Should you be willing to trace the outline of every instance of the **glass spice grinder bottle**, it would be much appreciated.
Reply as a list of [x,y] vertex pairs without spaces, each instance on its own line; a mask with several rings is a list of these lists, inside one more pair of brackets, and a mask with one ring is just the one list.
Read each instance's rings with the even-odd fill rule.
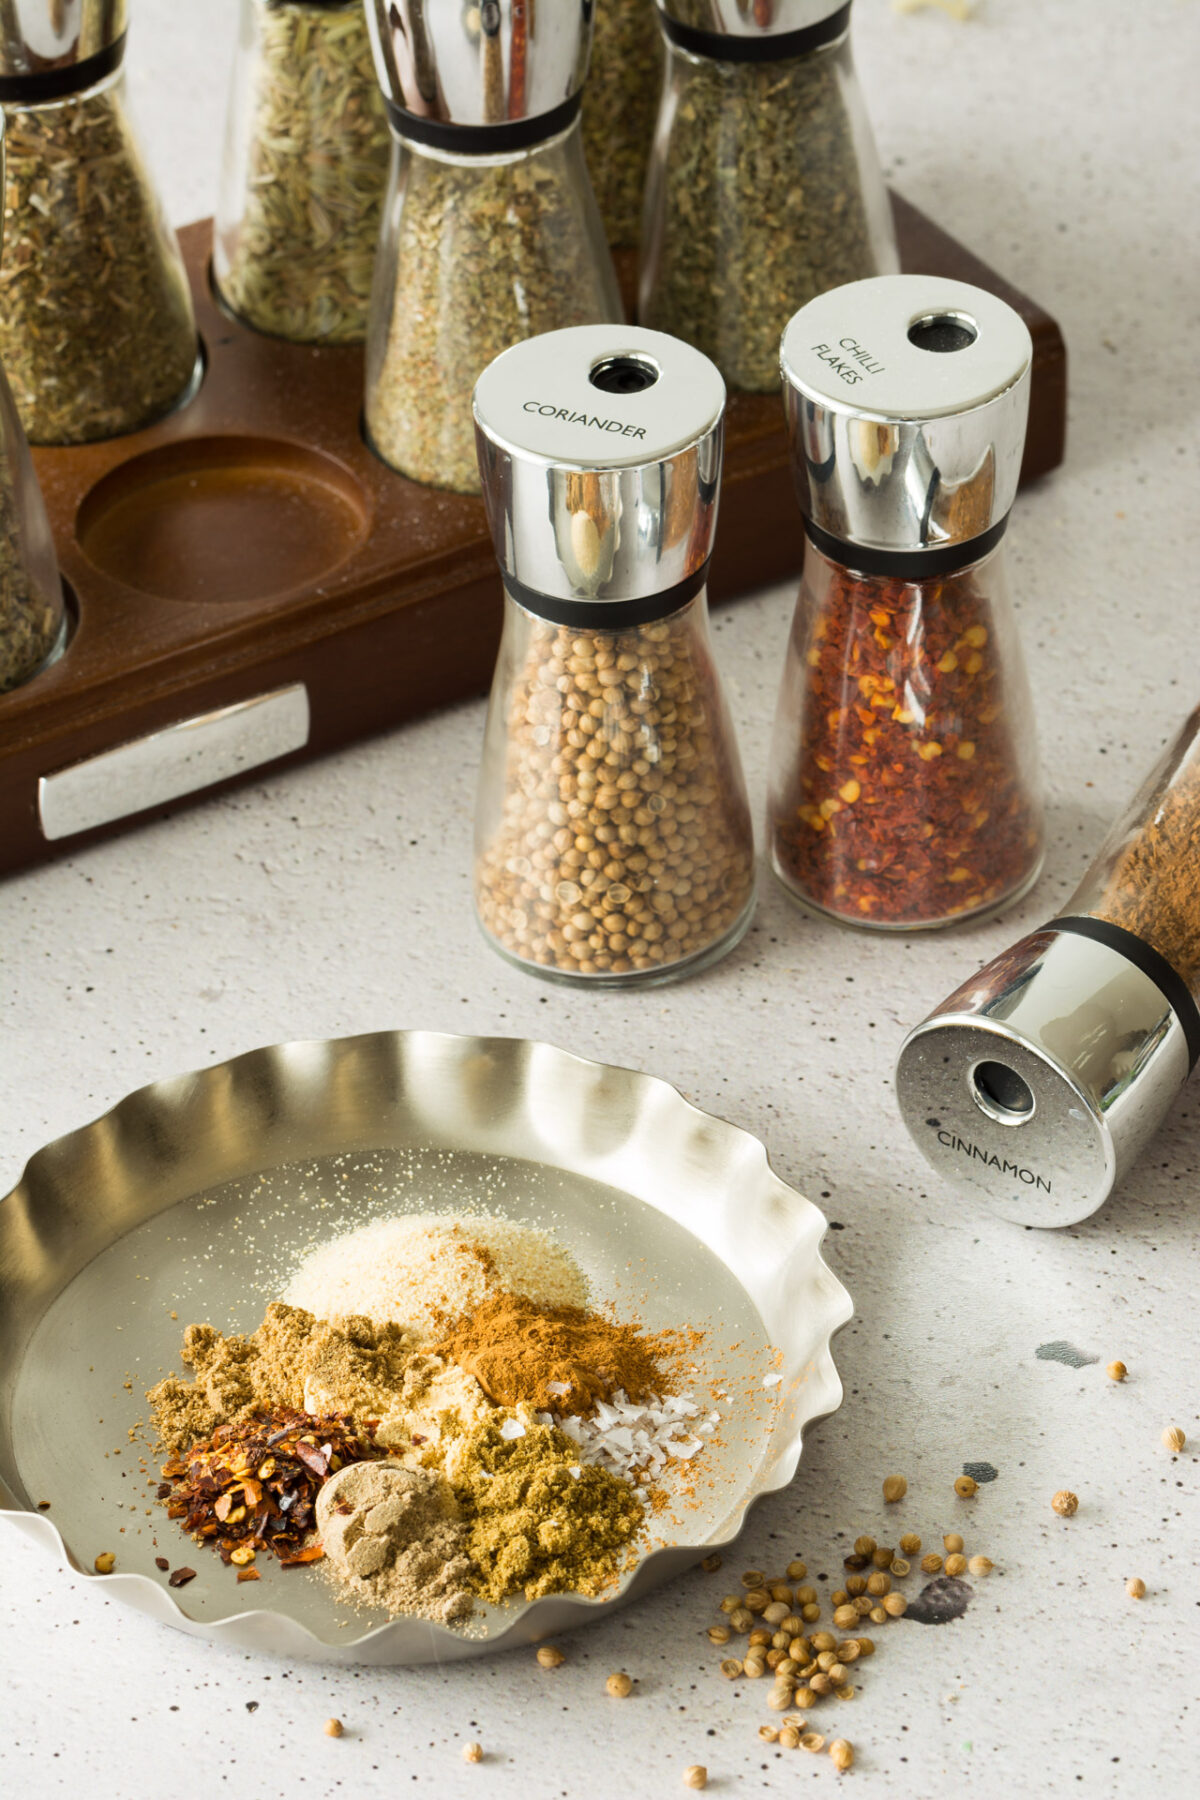
[[1031,1226],[1071,1225],[1093,1213],[1126,1175],[1161,1123],[1200,1053],[1200,708],[1193,713],[1110,832],[1061,916],[1016,944],[960,986],[904,1042],[897,1069],[898,1098],[906,1126],[922,1153],[949,1181],[980,1194],[1002,1217]]
[[174,235],[167,223],[130,122],[124,90],[125,0],[23,0],[22,6],[5,5],[0,33],[0,101],[7,119],[6,227],[0,271],[0,351],[26,432],[38,444],[71,444],[123,434],[150,423],[184,400],[201,369],[190,291]]
[[583,158],[578,112],[591,39],[592,7],[577,3],[533,6],[530,0],[490,0],[468,8],[458,0],[367,0],[369,25],[394,140],[368,330],[366,424],[371,445],[390,466],[417,481],[467,492],[480,491],[470,407],[473,383],[492,357],[519,340],[556,328],[623,317],[615,276]]
[[731,388],[759,393],[778,389],[778,338],[795,309],[828,288],[899,268],[891,209],[852,63],[849,36],[850,5],[833,0],[657,0],[668,59],[647,186],[640,275],[639,318],[643,324],[679,335],[714,359]]
[[[66,642],[67,622],[55,550],[40,488],[7,380],[0,366],[0,695],[26,682],[57,658]],[[4,119],[0,112],[0,183],[2,187]]]
[[777,706],[771,760],[769,823],[771,867],[794,900],[844,923],[898,931],[939,926],[993,910],[1025,893],[1039,874],[1043,855],[1041,804],[1031,703],[1004,575],[1004,533],[1022,461],[1032,344],[1023,320],[999,298],[958,281],[908,275],[873,278],[824,295],[797,313],[781,345],[785,406],[806,533],[804,569]]
[[552,979],[584,986],[658,983],[696,971],[730,950],[748,926],[754,899],[753,835],[736,743],[716,671],[708,631],[705,583],[716,520],[723,431],[724,384],[710,361],[676,340],[630,326],[566,329],[517,346],[495,360],[477,383],[474,405],[485,506],[505,586],[504,628],[487,721],[476,821],[475,901],[483,932],[507,960]]
[[597,0],[593,47],[582,102],[582,131],[585,156],[610,247],[635,247],[639,242],[647,167],[660,100],[664,49],[653,0]]
[[256,329],[297,342],[363,342],[390,154],[388,125],[374,67],[362,0],[242,0],[239,44],[230,96],[220,196],[214,230],[214,280],[229,309]]

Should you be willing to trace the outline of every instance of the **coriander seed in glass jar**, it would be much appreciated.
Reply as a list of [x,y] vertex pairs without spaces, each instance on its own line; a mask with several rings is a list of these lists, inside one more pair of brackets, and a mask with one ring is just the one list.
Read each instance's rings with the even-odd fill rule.
[[568,0],[535,8],[525,0],[489,0],[467,7],[459,0],[366,0],[377,67],[393,132],[392,161],[370,313],[366,384],[366,427],[371,446],[390,466],[416,481],[466,492],[479,492],[470,401],[475,380],[492,358],[517,341],[561,327],[623,317],[616,279],[583,157],[578,113],[591,36],[592,7]]
[[1037,878],[1043,859],[1042,809],[1032,707],[1005,575],[1004,536],[1022,462],[1033,344],[1023,320],[994,294],[940,277],[901,275],[856,282],[811,301],[789,324],[782,343],[784,397],[806,535],[804,568],[775,718],[769,808],[770,859],[787,893],[807,907],[849,924],[895,930],[936,927],[994,910],[1021,897]]
[[217,290],[230,309],[255,329],[296,342],[351,343],[364,341],[389,158],[389,130],[375,71],[362,0],[241,0],[241,26],[228,113],[220,198],[214,227],[213,270]]
[[0,352],[26,433],[37,444],[73,444],[116,436],[148,425],[184,401],[200,374],[198,343],[190,291],[174,233],[168,224],[130,120],[123,76],[127,0],[23,0],[19,8],[6,7],[7,28],[0,35],[0,98],[7,124],[6,226],[0,269]]
[[643,324],[676,334],[711,356],[733,389],[763,393],[777,390],[779,337],[796,308],[828,288],[899,268],[891,209],[851,58],[849,3],[824,0],[657,0],[668,60],[648,178],[641,256],[639,318]]
[[600,326],[559,331],[514,347],[493,361],[476,385],[474,406],[484,501],[505,586],[504,630],[488,713],[476,822],[475,903],[486,937],[507,960],[551,979],[583,986],[653,984],[696,972],[738,942],[753,911],[755,874],[752,829],[738,752],[712,653],[704,588],[716,521],[725,387],[709,360],[671,337],[632,327]]

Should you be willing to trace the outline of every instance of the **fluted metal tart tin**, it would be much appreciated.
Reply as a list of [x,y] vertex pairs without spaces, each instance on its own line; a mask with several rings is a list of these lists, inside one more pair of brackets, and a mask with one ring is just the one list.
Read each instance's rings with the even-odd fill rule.
[[[664,1081],[527,1040],[406,1031],[273,1046],[136,1091],[100,1119],[40,1149],[0,1209],[0,1520],[103,1587],[103,1594],[199,1638],[284,1658],[371,1665],[447,1662],[534,1642],[612,1612],[736,1537],[756,1499],[786,1486],[797,1470],[806,1428],[842,1402],[830,1341],[852,1314],[851,1298],[821,1258],[824,1215],[772,1171],[760,1140],[692,1105]],[[599,1297],[654,1328],[692,1324],[705,1332],[698,1397],[723,1390],[725,1421],[694,1464],[694,1493],[654,1521],[655,1541],[608,1598],[563,1595],[481,1609],[471,1635],[434,1624],[341,1608],[317,1573],[262,1566],[262,1579],[248,1589],[154,1504],[144,1390],[179,1363],[180,1334],[188,1321],[251,1330],[307,1245],[395,1211],[458,1211],[473,1205],[546,1227],[578,1258]],[[172,1591],[154,1557],[197,1568],[195,1581]],[[115,1573],[92,1574],[96,1554],[115,1551]]]

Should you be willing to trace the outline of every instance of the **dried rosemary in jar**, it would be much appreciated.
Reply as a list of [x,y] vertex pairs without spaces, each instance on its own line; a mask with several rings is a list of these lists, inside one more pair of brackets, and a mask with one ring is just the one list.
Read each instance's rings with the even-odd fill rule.
[[609,245],[616,247],[636,246],[640,237],[646,175],[662,84],[664,52],[653,0],[597,0],[593,48],[583,95],[582,126],[585,156]]
[[479,920],[494,947],[526,968],[562,981],[625,985],[666,980],[702,968],[735,945],[749,921],[754,897],[753,839],[740,764],[709,641],[704,583],[715,522],[724,390],[713,364],[677,340],[629,326],[563,330],[508,350],[480,378],[475,397],[484,497],[506,589],[504,634],[489,709],[477,813],[475,895]]
[[241,38],[231,97],[221,195],[214,236],[214,271],[219,292],[231,308],[256,329],[295,341],[346,343],[364,341],[389,155],[389,136],[361,0],[242,0]]
[[371,444],[389,464],[416,480],[465,492],[479,491],[470,400],[473,382],[494,355],[521,339],[567,325],[621,317],[621,302],[581,149],[578,108],[591,28],[590,8],[555,19],[556,32],[533,33],[533,6],[468,8],[435,39],[413,10],[412,41],[385,0],[368,0],[378,68],[395,137],[368,336],[366,422]]
[[[757,7],[708,30],[713,11],[699,0],[659,0],[668,51],[668,66],[648,184],[639,302],[641,322],[684,338],[715,360],[730,386],[743,391],[772,391],[779,385],[778,350],[782,330],[797,307],[829,288],[898,267],[890,210],[851,62],[848,32],[849,7],[812,0],[785,0],[761,26]],[[806,21],[803,29],[788,29],[793,15]]]
[[121,64],[125,7],[122,0],[103,8],[89,0],[80,13],[64,13],[49,26],[66,35],[52,65],[12,33],[0,46],[0,96],[7,122],[4,252],[0,258],[0,352],[25,429],[34,443],[65,444],[110,437],[147,425],[182,400],[198,368],[196,331],[190,293],[175,238],[162,211],[128,117]]

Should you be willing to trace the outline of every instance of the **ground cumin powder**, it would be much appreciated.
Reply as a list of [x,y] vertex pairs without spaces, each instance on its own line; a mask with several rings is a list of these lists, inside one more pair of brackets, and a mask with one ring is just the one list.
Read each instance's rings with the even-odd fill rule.
[[[556,1427],[536,1424],[527,1408],[506,1422],[493,1418],[478,1424],[448,1446],[446,1469],[467,1530],[467,1552],[474,1567],[472,1585],[483,1598],[497,1602],[519,1591],[529,1600],[564,1590],[595,1596],[613,1585],[627,1560],[626,1552],[643,1524],[644,1510],[629,1485],[599,1466],[580,1463],[578,1448]],[[520,1436],[504,1436],[520,1425]]]
[[527,1405],[558,1414],[584,1415],[619,1389],[635,1403],[671,1391],[671,1382],[659,1359],[669,1347],[665,1337],[651,1338],[631,1324],[620,1324],[576,1306],[539,1306],[519,1294],[498,1292],[485,1299],[469,1314],[449,1324],[433,1351],[471,1373],[490,1400],[501,1406]]

